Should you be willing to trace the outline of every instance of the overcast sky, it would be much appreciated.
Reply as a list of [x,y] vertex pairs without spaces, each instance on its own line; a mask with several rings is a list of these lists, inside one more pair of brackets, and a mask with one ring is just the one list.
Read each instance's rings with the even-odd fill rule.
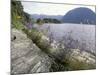
[[24,8],[24,11],[30,14],[38,14],[53,15],[65,15],[69,10],[79,7],[85,7],[89,8],[95,12],[95,7],[93,6],[89,6],[77,5],[73,5],[61,4],[57,4],[43,3],[36,3],[31,1],[40,1],[44,2],[42,1],[46,2],[50,2],[63,3],[69,3],[78,4],[82,4],[95,5],[95,4],[94,0],[67,0],[69,1],[65,0],[35,0],[27,1],[29,0],[25,1],[26,0],[22,1],[22,4]]

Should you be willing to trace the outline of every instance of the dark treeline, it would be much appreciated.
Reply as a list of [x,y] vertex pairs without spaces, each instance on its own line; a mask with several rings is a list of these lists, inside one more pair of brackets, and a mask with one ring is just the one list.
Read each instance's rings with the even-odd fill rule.
[[40,24],[45,23],[60,23],[62,22],[56,19],[47,18],[41,19],[40,18],[36,20],[36,23]]
[[45,18],[42,20],[46,23],[60,23],[62,22],[56,19],[46,18]]

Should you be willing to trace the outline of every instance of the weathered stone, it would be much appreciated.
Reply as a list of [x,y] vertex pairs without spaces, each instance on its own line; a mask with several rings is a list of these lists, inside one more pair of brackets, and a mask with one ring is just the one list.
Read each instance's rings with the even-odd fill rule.
[[86,69],[84,70],[89,69],[95,69],[96,67],[96,65],[95,56],[90,53],[86,52],[87,51],[82,51],[82,52],[78,49],[71,49],[70,48],[71,52],[69,56],[65,56],[65,62],[67,62],[72,71],[73,70],[77,70]]
[[28,37],[27,39],[27,35],[21,31],[14,29],[12,29],[11,38],[12,36],[11,41],[12,39],[11,44],[11,70],[12,74],[22,74],[29,73],[44,72],[49,72],[49,70],[51,66],[52,59],[47,55],[44,53],[34,44],[33,43]]

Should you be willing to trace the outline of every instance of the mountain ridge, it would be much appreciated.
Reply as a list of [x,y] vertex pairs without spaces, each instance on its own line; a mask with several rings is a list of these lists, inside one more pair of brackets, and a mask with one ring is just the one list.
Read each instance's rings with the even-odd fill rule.
[[51,15],[39,14],[31,14],[31,18],[36,19],[36,20],[40,18],[40,19],[47,18],[56,19],[61,20],[63,16],[64,15]]
[[62,22],[67,23],[76,23],[81,24],[79,23],[86,24],[91,24],[95,25],[96,23],[96,16],[95,11],[94,13],[91,9],[83,7],[81,7],[73,9],[66,13],[62,19]]

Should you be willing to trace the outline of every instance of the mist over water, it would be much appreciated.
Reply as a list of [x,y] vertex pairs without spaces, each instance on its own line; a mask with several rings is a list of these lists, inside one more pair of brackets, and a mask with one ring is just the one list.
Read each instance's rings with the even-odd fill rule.
[[96,51],[95,46],[95,25],[91,25],[81,24],[73,24],[66,23],[62,24],[44,24],[40,26],[37,26],[38,29],[44,33],[49,37],[51,37],[52,36],[54,40],[59,41],[63,40],[66,44],[66,46],[70,47],[71,48],[77,48],[81,50],[84,50],[89,51],[93,53],[97,52]]

